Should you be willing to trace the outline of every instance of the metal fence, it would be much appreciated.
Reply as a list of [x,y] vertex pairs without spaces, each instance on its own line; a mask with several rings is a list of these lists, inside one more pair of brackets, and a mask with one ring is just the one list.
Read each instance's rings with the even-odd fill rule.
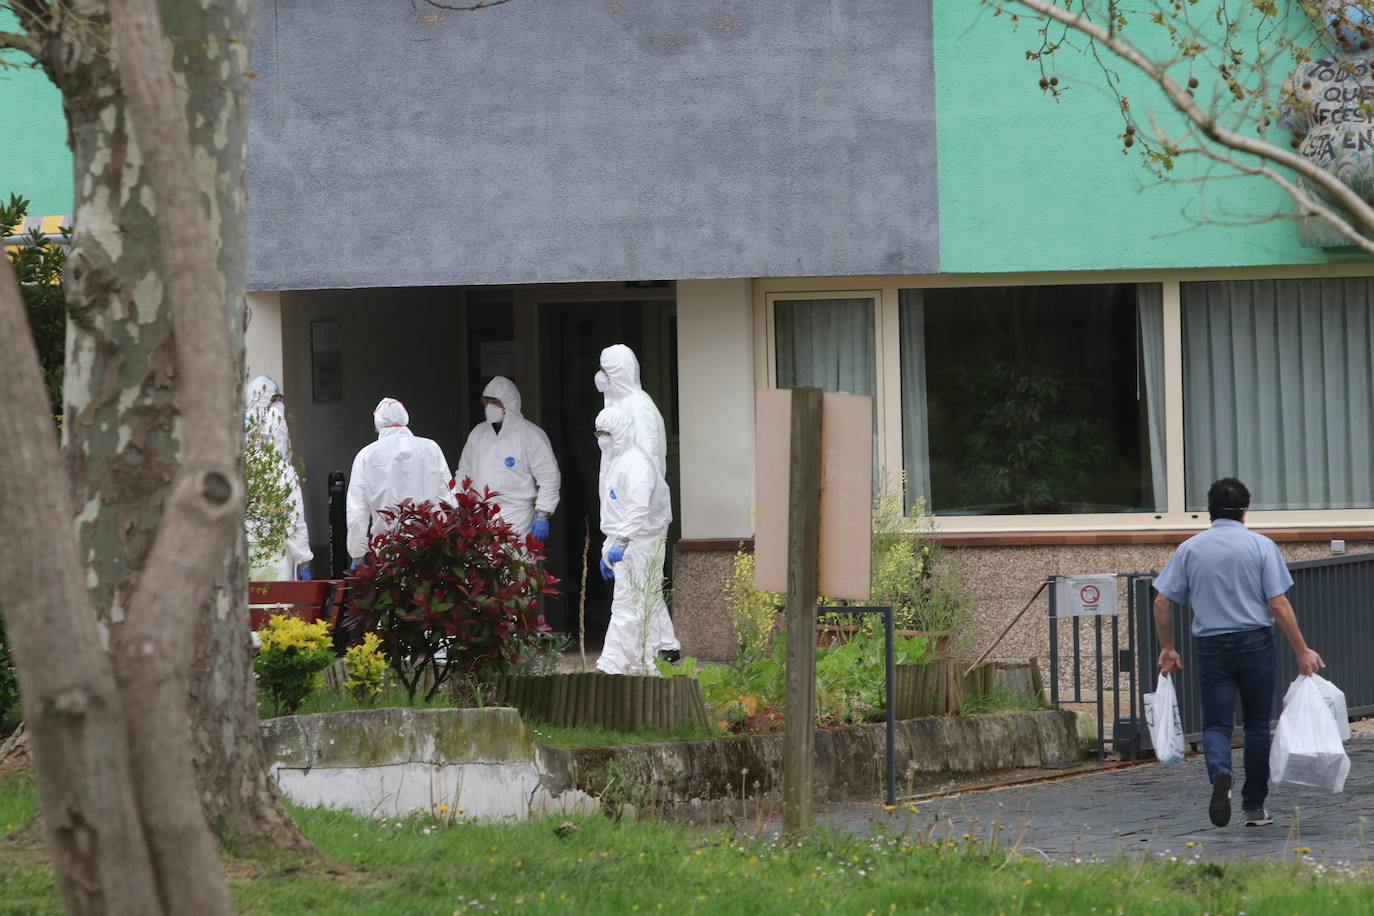
[[[1126,581],[1126,609],[1124,617],[1073,618],[1073,645],[1068,658],[1058,650],[1060,621],[1054,617],[1054,576],[1051,581],[1050,625],[1052,701],[1096,702],[1100,756],[1111,751],[1130,759],[1151,748],[1140,696],[1155,688],[1160,647],[1153,624],[1154,572],[1121,574]],[[1307,643],[1321,654],[1327,666],[1323,674],[1344,691],[1351,716],[1374,713],[1374,587],[1374,552],[1288,563],[1295,584],[1288,593]],[[1186,741],[1201,741],[1202,723],[1195,641],[1191,633],[1192,608],[1176,606],[1173,621],[1175,644],[1183,658],[1183,669],[1174,679]],[[1281,634],[1276,634],[1275,717],[1282,709],[1282,697],[1297,674],[1294,658]],[[1071,688],[1060,690],[1061,673]],[[1111,723],[1110,737],[1104,736],[1106,723]]]

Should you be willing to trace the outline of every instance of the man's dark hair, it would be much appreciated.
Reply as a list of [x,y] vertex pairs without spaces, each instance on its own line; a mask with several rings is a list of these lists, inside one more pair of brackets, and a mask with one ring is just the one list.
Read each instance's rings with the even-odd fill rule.
[[1212,520],[1225,519],[1240,521],[1244,512],[1250,505],[1251,495],[1247,487],[1238,479],[1230,477],[1216,480],[1211,486],[1208,493],[1208,511]]

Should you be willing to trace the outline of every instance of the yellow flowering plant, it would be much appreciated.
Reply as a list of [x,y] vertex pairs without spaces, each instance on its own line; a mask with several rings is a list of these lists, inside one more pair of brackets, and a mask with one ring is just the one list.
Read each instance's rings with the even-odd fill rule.
[[322,673],[335,659],[327,623],[322,620],[309,623],[296,616],[274,615],[259,633],[261,648],[254,660],[254,668],[261,689],[267,693],[277,715],[293,714],[305,699],[323,682]]
[[381,695],[388,663],[380,648],[381,641],[377,634],[369,632],[364,635],[362,642],[349,648],[343,658],[348,677],[343,684],[360,705],[369,706]]

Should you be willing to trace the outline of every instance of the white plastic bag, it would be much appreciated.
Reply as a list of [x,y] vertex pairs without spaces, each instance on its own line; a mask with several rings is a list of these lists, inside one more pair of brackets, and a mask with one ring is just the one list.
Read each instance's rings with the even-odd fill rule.
[[1270,782],[1276,785],[1338,793],[1342,791],[1351,764],[1344,750],[1336,722],[1315,677],[1299,676],[1290,687],[1284,698],[1284,707],[1274,734],[1270,758]]
[[1310,677],[1322,695],[1336,722],[1339,735],[1343,742],[1351,739],[1351,733],[1347,706],[1344,693],[1332,683],[1319,675],[1314,674]]
[[1174,684],[1170,675],[1160,673],[1154,693],[1144,695],[1144,703],[1146,720],[1157,759],[1167,765],[1179,764],[1183,759],[1185,742]]

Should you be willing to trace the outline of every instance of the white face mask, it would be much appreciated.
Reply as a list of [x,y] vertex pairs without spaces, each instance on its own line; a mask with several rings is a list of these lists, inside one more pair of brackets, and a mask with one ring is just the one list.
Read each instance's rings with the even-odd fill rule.
[[605,392],[609,386],[609,378],[603,370],[598,370],[594,377],[594,383],[597,391],[601,393]]
[[597,434],[597,442],[599,447],[603,452],[609,449],[613,438],[608,434]]
[[270,403],[269,408],[274,411],[280,416],[284,418],[285,412],[284,400],[277,400]]
[[493,424],[497,424],[503,421],[505,414],[504,408],[494,404],[486,404],[484,408],[485,417],[486,421]]

